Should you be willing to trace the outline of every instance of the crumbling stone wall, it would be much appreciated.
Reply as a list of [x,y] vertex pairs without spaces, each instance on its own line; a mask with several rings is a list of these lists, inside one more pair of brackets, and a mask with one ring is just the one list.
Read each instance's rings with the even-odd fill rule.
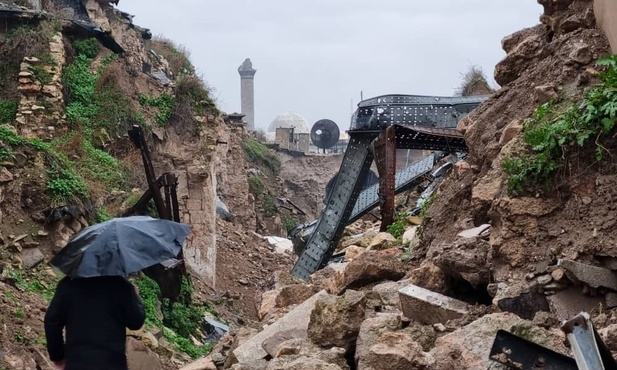
[[52,139],[59,132],[65,130],[64,117],[61,113],[64,105],[64,100],[62,92],[62,68],[66,60],[62,33],[56,33],[52,38],[49,45],[49,60],[44,60],[34,57],[26,57],[20,66],[18,90],[20,94],[20,100],[15,125],[20,135],[29,138],[38,137],[44,139]]

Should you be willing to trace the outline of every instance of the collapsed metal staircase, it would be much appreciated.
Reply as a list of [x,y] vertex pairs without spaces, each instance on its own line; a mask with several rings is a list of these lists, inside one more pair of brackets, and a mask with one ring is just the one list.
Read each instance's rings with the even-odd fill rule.
[[350,140],[333,188],[319,218],[304,230],[306,241],[291,274],[306,281],[310,275],[327,264],[335,250],[345,226],[365,214],[380,203],[379,183],[361,191],[375,155],[373,144],[381,132],[394,125],[396,136],[396,147],[402,149],[417,149],[437,151],[396,173],[395,180],[395,192],[399,193],[414,185],[419,178],[429,172],[441,157],[449,153],[466,152],[467,148],[463,138],[455,129],[458,122],[487,97],[439,97],[404,95],[387,95],[366,100],[358,104],[358,109],[353,116],[349,132]]

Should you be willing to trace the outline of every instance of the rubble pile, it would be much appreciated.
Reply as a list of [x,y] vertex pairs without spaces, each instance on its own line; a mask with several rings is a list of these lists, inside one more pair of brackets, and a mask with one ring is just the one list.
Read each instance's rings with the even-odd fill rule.
[[[604,32],[596,27],[592,0],[539,0],[545,10],[540,24],[504,38],[502,44],[507,56],[496,67],[495,78],[503,87],[459,124],[459,130],[464,133],[471,152],[467,159],[456,164],[422,221],[413,219],[401,240],[379,233],[374,222],[360,221],[348,227],[338,249],[346,255],[342,263],[332,263],[313,275],[307,284],[278,273],[274,289],[262,294],[259,312],[261,326],[257,332],[233,331],[216,347],[210,357],[226,358],[194,369],[243,369],[247,370],[302,369],[487,369],[496,366],[488,356],[498,330],[504,330],[571,357],[560,323],[583,311],[590,312],[596,327],[612,352],[617,352],[614,330],[617,319],[617,278],[615,274],[617,256],[612,238],[616,178],[613,174],[583,173],[573,179],[565,195],[516,196],[509,194],[502,165],[504,157],[521,147],[522,123],[535,112],[536,107],[565,92],[578,95],[594,81],[596,60],[610,51]],[[303,302],[286,297],[292,290]]]

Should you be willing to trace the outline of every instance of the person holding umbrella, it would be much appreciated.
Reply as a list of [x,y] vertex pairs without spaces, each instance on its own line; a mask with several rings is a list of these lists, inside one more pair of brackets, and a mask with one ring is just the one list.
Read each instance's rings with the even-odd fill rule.
[[[44,322],[49,357],[59,370],[127,370],[126,347],[126,328],[137,331],[145,322],[145,311],[136,287],[129,282],[126,277],[141,270],[169,259],[177,257],[190,230],[189,226],[166,220],[153,219],[147,215],[113,219],[84,229],[71,240],[52,260],[50,264],[67,275],[58,284],[53,298],[46,312]],[[66,339],[62,334],[66,330]]]

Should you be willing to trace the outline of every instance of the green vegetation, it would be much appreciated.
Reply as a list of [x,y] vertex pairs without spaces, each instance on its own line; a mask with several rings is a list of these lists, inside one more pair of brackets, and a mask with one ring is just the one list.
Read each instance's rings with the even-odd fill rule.
[[617,56],[613,55],[599,60],[597,65],[607,67],[598,76],[600,83],[586,90],[581,103],[573,103],[571,99],[561,98],[538,107],[535,116],[524,123],[523,139],[528,151],[521,155],[513,156],[504,160],[503,167],[508,175],[508,186],[510,191],[520,192],[538,185],[547,186],[557,173],[564,169],[569,153],[577,152],[591,143],[595,144],[595,161],[601,161],[606,153],[611,154],[602,144],[613,130],[617,119]]
[[422,205],[419,215],[420,219],[424,220],[426,218],[426,214],[434,201],[437,197],[438,195],[437,191],[434,191],[429,197]]
[[15,309],[13,312],[13,316],[19,319],[23,319],[24,317],[24,313],[22,309]]
[[274,215],[277,213],[277,209],[274,203],[274,198],[268,194],[264,197],[263,205],[264,209],[264,210],[267,215]]
[[111,219],[112,217],[108,214],[107,210],[103,207],[99,207],[96,211],[96,222],[99,223],[107,221]]
[[202,319],[206,311],[211,311],[211,308],[197,306],[192,304],[191,299],[193,293],[193,289],[187,278],[183,278],[180,297],[177,302],[171,303],[166,299],[160,300],[160,290],[157,283],[147,277],[143,276],[133,281],[139,288],[146,312],[146,326],[152,326],[163,327],[164,337],[174,344],[176,348],[194,358],[200,357],[207,354],[213,346],[206,344],[202,346],[196,346],[189,337],[193,336],[199,339],[199,330],[201,330]]
[[246,138],[242,141],[241,145],[248,161],[262,168],[269,170],[272,174],[277,175],[280,173],[281,165],[280,159],[276,153],[258,141],[253,139]]
[[89,38],[89,39],[74,41],[73,45],[76,55],[82,55],[87,58],[92,59],[98,55],[99,51],[99,45],[98,41],[94,38]]
[[176,104],[176,98],[173,96],[164,93],[157,97],[151,97],[144,95],[140,95],[140,101],[143,106],[148,107],[154,107],[158,109],[155,119],[157,126],[162,127],[166,127],[174,112],[174,108]]
[[288,233],[296,226],[296,222],[293,220],[289,218],[284,218],[283,221],[283,226],[284,226],[287,233]]
[[9,278],[14,280],[18,288],[24,291],[38,294],[47,301],[51,301],[53,297],[54,291],[54,287],[51,287],[47,284],[41,280],[37,278],[25,278],[19,270],[10,269],[7,270]]
[[71,198],[74,196],[79,196],[84,197],[88,195],[88,188],[83,178],[79,176],[71,169],[63,168],[52,166],[52,168],[47,171],[50,178],[46,185],[52,196],[55,200],[60,201],[66,200]]
[[387,232],[397,239],[400,239],[404,233],[407,225],[408,224],[406,219],[407,215],[403,212],[400,212],[395,215],[393,223],[387,227]]
[[252,175],[248,177],[248,181],[249,191],[255,198],[258,198],[265,190],[265,186],[259,177]]
[[18,109],[18,103],[13,101],[8,101],[0,100],[0,124],[12,123],[15,120]]
[[34,67],[33,65],[33,74],[35,79],[39,81],[42,85],[47,85],[51,83],[52,81],[52,77],[51,73],[46,70],[44,66],[39,65],[35,65]]

